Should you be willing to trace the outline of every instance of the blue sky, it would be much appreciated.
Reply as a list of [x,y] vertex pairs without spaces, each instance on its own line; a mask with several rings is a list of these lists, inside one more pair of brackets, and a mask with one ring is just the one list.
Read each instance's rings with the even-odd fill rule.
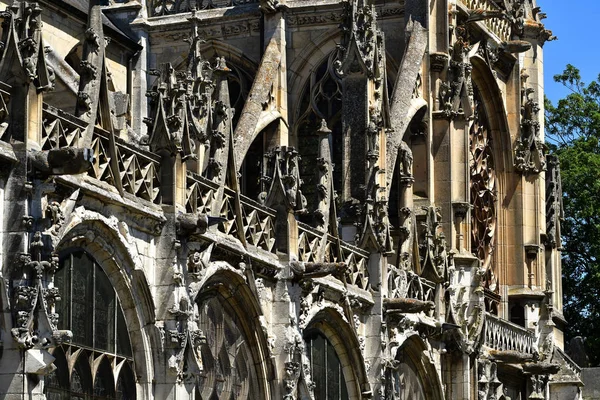
[[598,29],[600,25],[600,0],[538,0],[538,4],[548,17],[543,21],[547,29],[551,30],[558,37],[557,41],[547,42],[544,47],[544,67],[546,96],[555,103],[561,98],[568,94],[568,90],[553,81],[553,76],[562,72],[565,66],[569,63],[580,69],[583,81],[587,83],[597,78],[600,73],[600,45],[597,40]]

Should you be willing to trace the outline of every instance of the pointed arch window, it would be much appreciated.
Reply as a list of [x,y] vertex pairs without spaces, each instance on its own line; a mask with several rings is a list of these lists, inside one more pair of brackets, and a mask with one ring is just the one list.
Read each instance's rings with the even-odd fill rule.
[[311,376],[314,386],[314,396],[315,400],[346,400],[349,398],[346,384],[344,377],[342,365],[334,347],[324,335],[317,331],[314,331],[305,336],[306,349],[311,371]]
[[123,399],[132,400],[136,399],[135,388],[135,380],[132,370],[132,351],[126,324],[117,294],[105,272],[95,260],[83,251],[74,251],[63,256],[53,282],[61,294],[61,298],[56,307],[60,316],[58,329],[67,329],[73,332],[72,344],[57,347],[53,354],[56,359],[54,364],[57,368],[45,378],[45,394],[49,400],[76,399]]

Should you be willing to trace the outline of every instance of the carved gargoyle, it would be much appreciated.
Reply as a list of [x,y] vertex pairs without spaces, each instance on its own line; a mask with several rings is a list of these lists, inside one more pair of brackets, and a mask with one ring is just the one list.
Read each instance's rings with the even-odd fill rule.
[[343,262],[337,263],[330,263],[326,262],[320,263],[312,263],[293,261],[289,264],[294,276],[298,279],[303,279],[323,277],[331,275],[340,277],[343,276],[347,269],[347,264]]
[[83,173],[92,167],[94,160],[94,154],[92,149],[86,148],[63,147],[62,148],[40,151],[30,151],[29,156],[37,172],[43,175],[71,175]]
[[207,231],[208,227],[226,221],[226,219],[221,217],[214,217],[204,214],[180,213],[177,217],[176,226],[178,235],[187,236],[194,233],[204,233]]
[[384,307],[388,312],[407,313],[418,313],[423,312],[427,313],[435,308],[435,304],[431,301],[425,301],[416,299],[406,298],[386,298],[383,302]]

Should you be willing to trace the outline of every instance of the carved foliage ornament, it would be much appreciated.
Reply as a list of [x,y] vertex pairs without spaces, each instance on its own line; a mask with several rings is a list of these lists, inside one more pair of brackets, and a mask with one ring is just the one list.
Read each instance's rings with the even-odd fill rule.
[[12,280],[12,289],[13,309],[15,324],[11,331],[13,337],[17,342],[19,346],[27,349],[37,346],[43,348],[71,341],[72,335],[71,331],[58,331],[58,316],[55,309],[56,302],[60,300],[60,293],[54,285],[54,275],[58,267],[59,259],[56,253],[49,251],[41,232],[37,230],[33,235],[29,248],[29,253],[21,254],[19,277]]
[[[267,207],[282,202],[291,210],[297,213],[306,213],[306,199],[302,194],[300,188],[303,182],[300,177],[299,164],[301,158],[295,148],[287,146],[278,146],[266,155],[267,159],[267,184],[270,183],[270,188],[268,198],[266,193],[261,194],[261,198],[266,198]],[[284,197],[283,199],[276,199],[278,193]]]
[[0,13],[2,20],[2,40],[0,44],[0,52],[3,52],[2,61],[0,65],[0,77],[4,81],[9,81],[14,74],[13,67],[13,62],[21,62],[26,82],[33,82],[38,90],[50,90],[54,88],[54,70],[46,64],[45,54],[48,50],[44,45],[41,28],[42,27],[41,14],[42,10],[36,2],[15,2],[4,11]]
[[493,150],[493,141],[482,102],[477,91],[475,91],[475,116],[469,132],[470,153],[469,158],[470,180],[470,191],[472,210],[472,253],[479,258],[482,263],[482,268],[486,271],[484,287],[493,291],[497,289],[497,283],[492,261],[495,243],[497,188],[497,184]]
[[[446,118],[453,118],[463,112],[467,117],[471,116],[473,104],[473,91],[471,75],[472,67],[470,60],[471,55],[478,50],[478,45],[472,45],[468,27],[464,24],[458,26],[455,31],[455,42],[450,51],[451,55],[446,76],[446,80],[442,80],[439,84],[438,93],[438,114]],[[441,71],[443,68],[444,58],[438,57],[436,68]]]
[[545,153],[546,147],[543,141],[540,137],[540,126],[539,117],[540,107],[538,102],[531,98],[531,95],[535,94],[535,90],[527,85],[528,76],[524,70],[521,74],[521,114],[520,135],[515,144],[515,167],[520,171],[524,173],[538,173],[546,169],[546,162]]
[[446,272],[448,265],[447,245],[444,232],[442,230],[440,209],[433,207],[423,207],[427,214],[426,222],[422,225],[423,231],[419,244],[421,259],[421,274],[422,276],[435,282],[442,282],[445,278]]
[[547,160],[548,164],[548,168],[546,172],[546,224],[546,245],[555,248],[560,247],[560,222],[563,217],[562,189],[560,171],[560,163],[557,155],[548,155]]
[[346,3],[342,27],[344,32],[343,57],[343,61],[338,64],[338,70],[343,74],[361,73],[365,72],[371,77],[376,75],[378,67],[377,63],[383,47],[383,33],[377,29],[376,18],[377,17],[374,5],[368,5],[358,0],[353,0],[350,2]]

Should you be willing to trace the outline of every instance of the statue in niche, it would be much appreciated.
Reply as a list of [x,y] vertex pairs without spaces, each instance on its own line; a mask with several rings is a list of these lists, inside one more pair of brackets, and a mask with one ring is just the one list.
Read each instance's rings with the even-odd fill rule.
[[400,167],[399,174],[400,172],[400,177],[405,178],[412,178],[413,176],[412,172],[413,168],[413,157],[412,150],[404,140],[401,142],[399,154],[400,158]]

